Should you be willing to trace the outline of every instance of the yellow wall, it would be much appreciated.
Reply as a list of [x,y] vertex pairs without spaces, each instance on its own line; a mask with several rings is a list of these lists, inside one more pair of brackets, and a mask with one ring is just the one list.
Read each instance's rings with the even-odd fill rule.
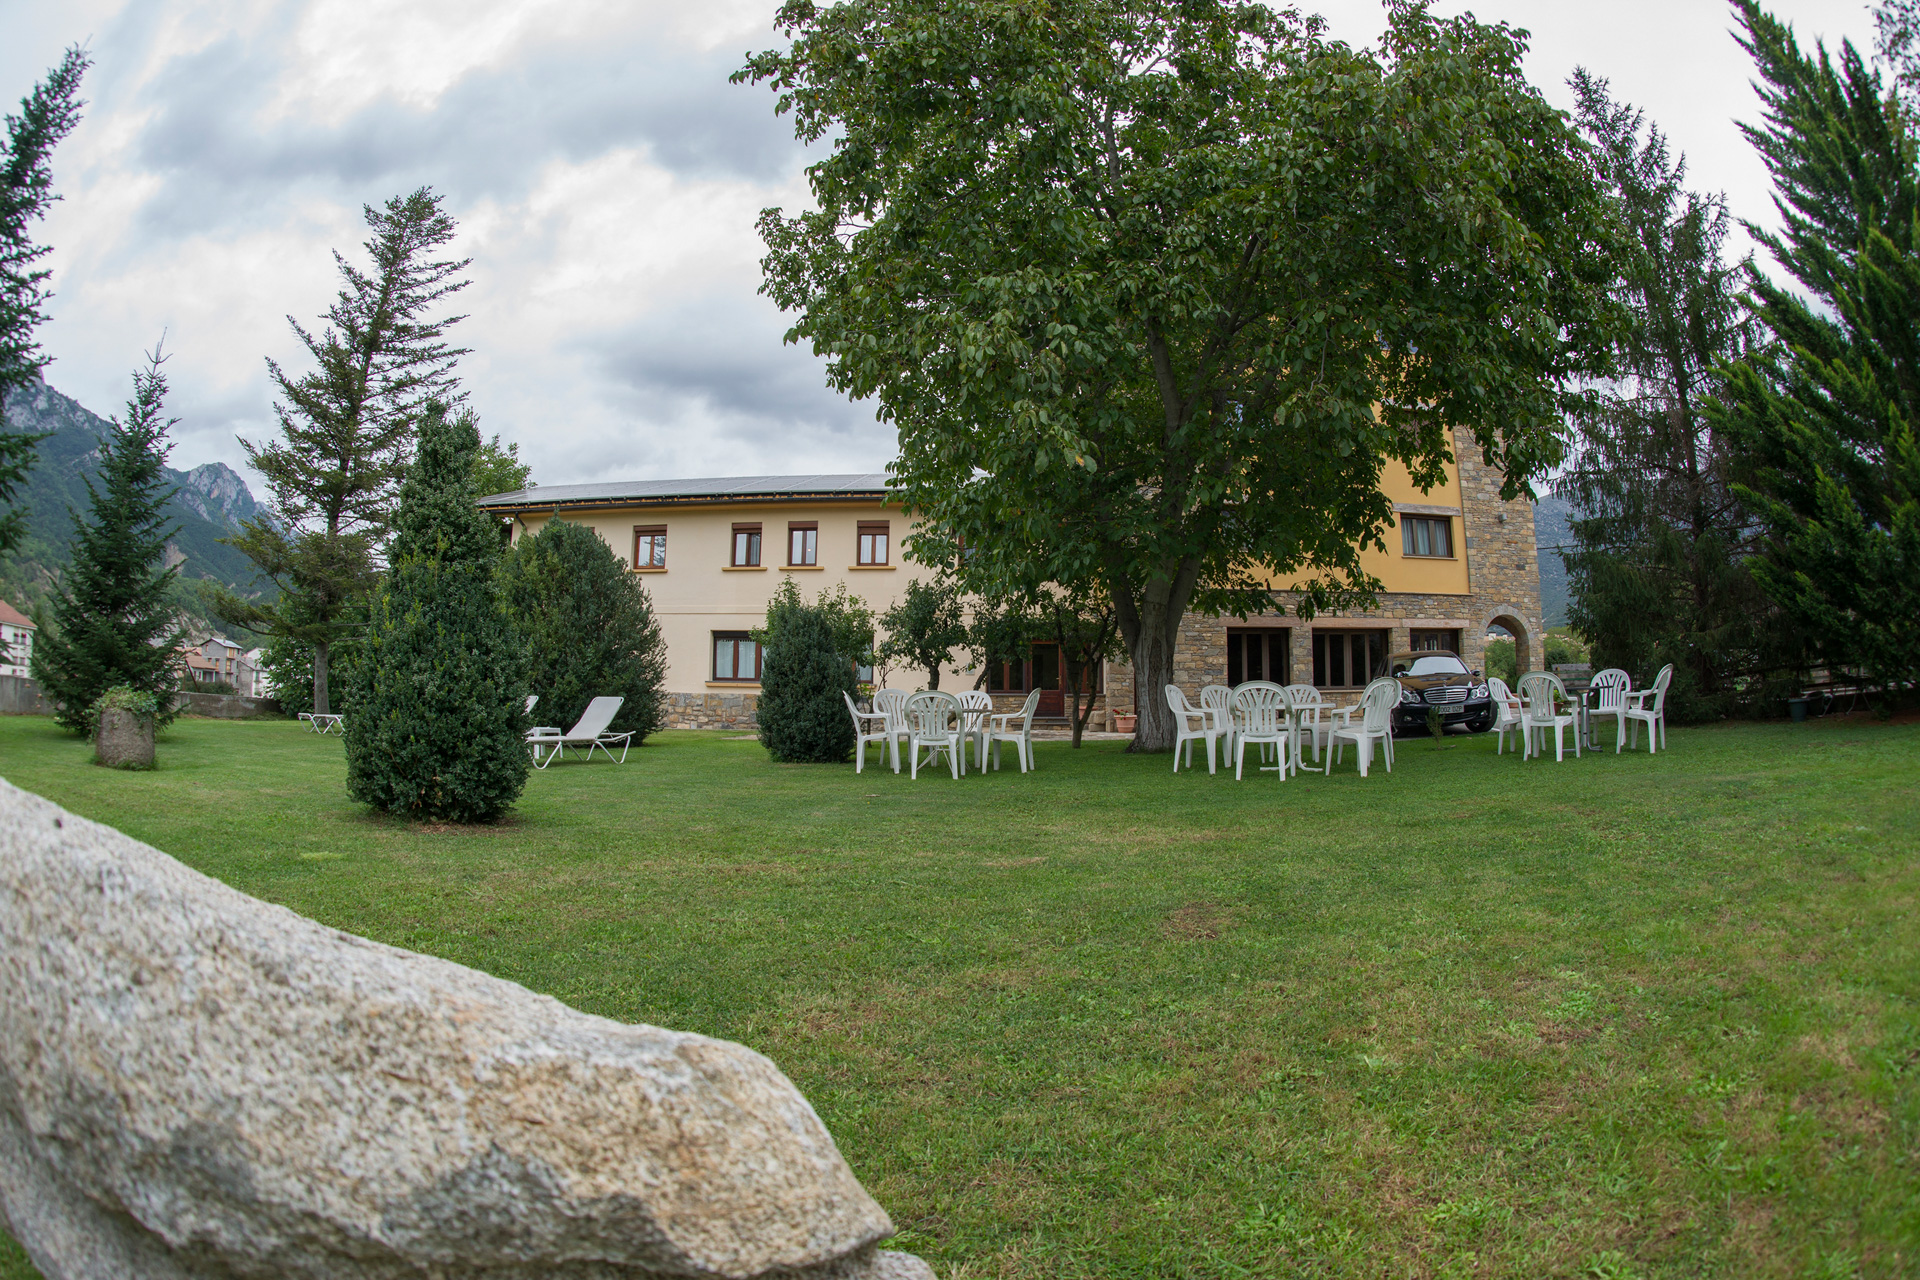
[[[566,512],[562,518],[591,528],[631,567],[636,526],[667,526],[667,569],[640,571],[666,639],[668,656],[667,691],[694,692],[710,688],[755,690],[758,685],[711,681],[711,632],[747,631],[764,624],[767,605],[782,579],[793,578],[809,600],[840,583],[878,614],[899,601],[911,580],[932,577],[930,570],[906,562],[901,545],[912,524],[899,509],[873,504],[767,504],[671,506]],[[890,569],[855,568],[859,521],[888,521]],[[736,570],[729,567],[733,524],[759,522],[763,527],[762,569]],[[817,569],[786,569],[788,522],[818,521]],[[913,689],[925,686],[925,672],[894,670],[886,682],[894,688]],[[543,528],[549,516],[532,514],[519,517],[513,527],[514,540]],[[974,679],[954,669],[942,675],[942,689],[970,688]]]
[[[1457,464],[1447,463],[1443,480],[1431,490],[1425,492],[1416,487],[1404,465],[1389,459],[1383,468],[1380,490],[1395,504],[1450,508],[1452,557],[1407,557],[1402,550],[1402,535],[1398,522],[1383,530],[1384,552],[1370,545],[1361,549],[1361,567],[1381,581],[1383,593],[1468,594],[1470,589],[1465,550],[1461,495]],[[1298,582],[1287,584],[1287,589],[1297,588]],[[1279,579],[1269,579],[1276,586],[1280,585]],[[1424,512],[1437,517],[1441,512]]]

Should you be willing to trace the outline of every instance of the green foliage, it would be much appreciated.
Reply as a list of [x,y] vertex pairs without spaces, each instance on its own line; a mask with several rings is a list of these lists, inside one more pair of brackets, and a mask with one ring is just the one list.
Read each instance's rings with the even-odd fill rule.
[[1516,687],[1520,673],[1517,668],[1516,642],[1509,638],[1487,640],[1484,657],[1484,674],[1501,679],[1511,687]]
[[951,661],[953,650],[969,643],[969,631],[959,589],[951,580],[943,579],[935,581],[911,580],[903,597],[879,616],[888,635],[877,651],[888,659],[927,672],[929,689],[938,690],[941,667]]
[[760,739],[774,760],[789,763],[838,763],[846,760],[854,745],[854,732],[844,699],[855,692],[853,667],[838,644],[828,613],[820,607],[788,602],[779,605],[777,622],[770,610],[769,628],[778,638],[765,649],[756,715]]
[[152,692],[125,685],[116,685],[104,691],[95,702],[90,711],[91,718],[97,723],[101,712],[114,709],[132,712],[137,718],[156,722],[167,706],[163,699]]
[[522,539],[500,565],[499,574],[504,606],[529,646],[529,692],[540,696],[534,714],[539,723],[566,728],[575,723],[595,696],[619,696],[626,699],[610,728],[635,734],[635,746],[662,727],[666,647],[645,586],[594,531],[584,526],[553,519],[536,535]]
[[1558,664],[1593,663],[1593,655],[1589,646],[1576,635],[1564,629],[1556,629],[1547,633],[1542,644],[1545,669],[1549,669]]
[[436,403],[430,406],[420,428],[418,456],[401,490],[391,570],[372,602],[363,663],[356,681],[356,711],[344,721],[349,795],[386,811],[415,818],[463,822],[493,822],[515,803],[531,765],[525,743],[526,648],[501,604],[494,574],[499,551],[491,519],[474,505],[472,458],[480,443],[470,418],[450,416]]
[[[106,690],[122,685],[156,695],[165,703],[177,679],[177,648],[183,638],[170,607],[169,592],[176,570],[165,565],[166,544],[173,531],[165,510],[173,491],[166,483],[167,434],[175,420],[162,418],[167,385],[157,347],[144,370],[136,371],[124,422],[117,420],[101,445],[97,480],[87,480],[91,516],[84,522],[76,511],[72,561],[54,596],[49,624],[40,629],[32,649],[31,670],[44,695],[56,705],[59,724],[90,737],[98,725],[91,708]],[[162,724],[176,713],[163,706]]]
[[1722,399],[1721,420],[1742,444],[1743,498],[1755,511],[1768,537],[1753,574],[1812,653],[1832,669],[1858,671],[1890,706],[1920,679],[1920,301],[1920,145],[1909,119],[1849,42],[1836,63],[1822,48],[1815,58],[1802,54],[1790,30],[1747,0],[1741,0],[1744,41],[1759,71],[1766,123],[1742,128],[1772,171],[1785,232],[1749,228],[1809,296],[1789,292],[1755,269],[1749,275],[1755,306],[1775,341],[1733,367]]
[[[809,172],[813,211],[763,214],[765,292],[798,318],[789,335],[827,358],[830,385],[855,397],[873,396],[899,433],[898,490],[921,520],[908,549],[925,564],[952,560],[964,590],[991,598],[1036,582],[1106,586],[1142,689],[1166,682],[1182,614],[1269,608],[1268,574],[1307,582],[1307,609],[1367,598],[1376,585],[1359,560],[1392,520],[1378,481],[1387,458],[1405,462],[1418,482],[1437,481],[1451,454],[1447,426],[1465,427],[1513,494],[1554,462],[1571,379],[1603,355],[1605,207],[1582,144],[1520,74],[1524,42],[1514,30],[1394,4],[1380,54],[1327,39],[1315,21],[1224,0],[963,5],[931,0],[790,1],[776,19],[790,44],[752,57],[735,79],[771,82],[802,140],[834,142]],[[1141,747],[1169,749],[1174,725],[1162,701],[1142,699]]]
[[503,446],[497,433],[492,439],[482,444],[475,457],[473,481],[476,493],[483,497],[533,487],[531,480],[531,465],[520,460],[517,441]]
[[1667,706],[1674,721],[1699,720],[1753,707],[1768,668],[1779,663],[1779,624],[1748,568],[1757,530],[1751,514],[1732,491],[1735,444],[1704,410],[1723,385],[1725,366],[1751,349],[1754,327],[1740,288],[1747,261],[1727,262],[1723,251],[1731,222],[1723,199],[1686,190],[1686,160],[1672,156],[1666,138],[1637,110],[1610,98],[1607,83],[1580,72],[1574,76],[1578,124],[1593,144],[1601,174],[1615,196],[1627,234],[1618,254],[1618,292],[1631,321],[1616,334],[1614,376],[1596,385],[1593,399],[1572,416],[1573,458],[1554,486],[1573,505],[1573,549],[1561,552],[1569,580],[1568,620],[1592,641],[1597,665],[1624,668],[1643,680],[1668,661],[1677,667]]
[[[314,645],[287,634],[268,636],[262,646],[262,664],[281,710],[290,717],[314,710]],[[356,673],[364,657],[364,635],[369,619],[369,598],[362,596],[350,602],[340,616],[343,633],[329,645],[330,711],[351,716],[356,710],[355,693],[360,683]]]
[[[329,710],[330,646],[349,632],[352,603],[370,592],[377,577],[375,553],[392,517],[397,485],[405,472],[418,420],[432,399],[449,406],[459,403],[453,367],[464,351],[445,341],[446,330],[463,317],[426,314],[468,282],[458,277],[471,261],[430,257],[453,238],[457,224],[441,208],[441,198],[425,187],[363,214],[373,234],[364,245],[374,268],[369,274],[335,255],[344,283],[318,336],[292,323],[316,367],[296,378],[270,359],[267,365],[281,397],[274,406],[284,439],[243,446],[272,493],[272,513],[244,522],[241,535],[231,540],[280,588],[277,600],[269,603],[216,591],[211,598],[220,617],[250,631],[293,638],[313,649],[315,710]],[[499,532],[490,524],[496,554]]]
[[787,618],[811,611],[816,612],[825,620],[832,634],[835,649],[852,668],[869,667],[875,662],[875,616],[862,597],[852,595],[844,583],[822,589],[814,603],[807,605],[795,579],[785,578],[769,602],[765,624],[751,633],[762,648],[771,648],[776,642],[783,624]]
[[[51,269],[38,265],[51,246],[35,245],[29,233],[30,224],[43,218],[54,199],[50,158],[55,145],[79,122],[82,103],[76,96],[90,59],[77,47],[68,49],[60,64],[22,101],[21,114],[6,116],[6,140],[0,147],[0,405],[13,393],[27,389],[47,362],[33,336],[43,319]],[[0,422],[0,553],[15,547],[23,533],[23,513],[9,508],[33,461],[38,436],[6,431]]]
[[1876,43],[1878,52],[1891,69],[1897,84],[1905,96],[1903,106],[1910,120],[1920,119],[1920,0],[1883,0],[1874,10],[1877,30]]

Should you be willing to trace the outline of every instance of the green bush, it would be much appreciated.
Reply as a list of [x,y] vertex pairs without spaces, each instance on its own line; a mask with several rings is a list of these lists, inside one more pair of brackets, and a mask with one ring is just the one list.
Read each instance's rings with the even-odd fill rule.
[[475,507],[471,476],[479,436],[470,419],[451,419],[435,405],[422,424],[418,456],[402,490],[388,577],[375,595],[354,691],[354,712],[344,720],[349,792],[356,799],[403,816],[460,822],[493,821],[512,805],[523,789],[531,762],[525,744],[526,648],[502,606],[495,578],[499,539],[492,520]]
[[165,707],[161,698],[153,692],[134,688],[127,685],[118,685],[106,690],[92,705],[89,716],[97,723],[102,712],[109,710],[125,710],[144,720],[157,720]]
[[625,700],[610,728],[634,733],[637,746],[664,722],[665,644],[646,589],[599,536],[584,526],[555,520],[536,535],[522,540],[499,566],[504,605],[529,648],[529,692],[540,696],[533,715],[542,724],[570,728],[596,696],[621,696]]
[[792,763],[836,763],[846,761],[854,746],[854,732],[844,699],[855,691],[852,665],[840,652],[831,622],[817,606],[788,606],[779,618],[776,641],[765,651],[757,713],[761,740],[775,760]]

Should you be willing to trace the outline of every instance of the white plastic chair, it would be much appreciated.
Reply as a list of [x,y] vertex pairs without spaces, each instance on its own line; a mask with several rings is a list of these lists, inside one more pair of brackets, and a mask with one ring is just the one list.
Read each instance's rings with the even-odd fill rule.
[[[1022,773],[1034,768],[1031,734],[1032,722],[1041,693],[1040,689],[1033,689],[1028,695],[1020,711],[991,715],[988,736],[992,746],[992,768],[1000,769],[1000,750],[1002,742],[1015,744]],[[1019,722],[1018,730],[1014,728],[1015,720]]]
[[1192,744],[1196,741],[1205,741],[1209,774],[1215,773],[1215,743],[1222,733],[1212,713],[1203,709],[1193,707],[1182,690],[1176,685],[1169,684],[1164,687],[1164,696],[1175,720],[1177,738],[1172,768],[1176,774],[1180,768],[1182,751],[1184,747],[1188,767],[1192,767]]
[[[1250,743],[1262,748],[1273,746],[1277,757],[1275,766],[1280,780],[1284,782],[1291,760],[1287,695],[1280,686],[1264,681],[1245,682],[1234,690],[1234,710],[1239,721],[1235,739],[1236,780],[1242,779],[1246,749]],[[1266,768],[1256,763],[1256,772]]]
[[1666,664],[1659,672],[1651,688],[1627,695],[1627,704],[1622,713],[1623,720],[1630,723],[1632,732],[1631,747],[1637,748],[1639,725],[1644,722],[1648,726],[1649,754],[1656,752],[1656,737],[1659,749],[1667,746],[1664,701],[1672,678],[1673,664]]
[[1556,748],[1556,763],[1564,760],[1564,731],[1573,726],[1577,759],[1581,754],[1581,736],[1578,730],[1578,717],[1573,714],[1559,714],[1555,709],[1555,701],[1571,702],[1561,680],[1551,673],[1535,671],[1524,675],[1519,682],[1523,704],[1523,735],[1525,746],[1524,759],[1536,754],[1544,755],[1545,734],[1549,728],[1553,731]]
[[[1329,776],[1343,753],[1344,744],[1350,742],[1355,745],[1359,772],[1362,777],[1368,776],[1374,744],[1379,743],[1387,771],[1391,773],[1394,760],[1394,746],[1391,715],[1401,696],[1401,686],[1396,679],[1382,677],[1370,682],[1363,691],[1359,702],[1333,729],[1329,737],[1332,754],[1325,773]],[[1356,725],[1352,719],[1353,711],[1360,712],[1360,723]]]
[[968,741],[977,743],[979,770],[985,771],[988,740],[988,720],[993,710],[993,701],[990,695],[979,689],[962,691],[957,696],[959,704],[964,713],[961,726],[963,735]]
[[1500,677],[1489,677],[1488,684],[1496,715],[1494,727],[1497,733],[1497,754],[1502,754],[1507,744],[1507,736],[1510,732],[1521,735],[1520,748],[1524,758],[1525,747],[1523,725],[1523,709],[1521,700]]
[[933,763],[942,751],[948,754],[951,776],[957,781],[965,770],[965,744],[960,703],[953,695],[938,691],[924,691],[910,695],[906,702],[905,713],[908,725],[908,747],[911,760],[911,777],[916,780],[922,747],[930,751],[929,764]]
[[[562,754],[566,746],[585,746],[589,761],[595,749],[603,750],[612,761],[611,745],[622,745],[622,752],[618,762],[624,764],[633,732],[608,732],[608,726],[623,704],[624,697],[607,696],[593,699],[574,726],[563,734],[530,732],[525,739],[533,752],[536,767],[543,769]],[[543,758],[542,747],[547,748]]]
[[1236,730],[1236,725],[1232,705],[1233,689],[1222,685],[1208,685],[1201,690],[1200,707],[1214,716],[1215,727],[1221,730],[1222,761],[1229,758],[1233,753]]
[[1602,718],[1614,718],[1616,725],[1617,752],[1620,743],[1624,741],[1626,725],[1624,720],[1627,698],[1631,691],[1631,681],[1628,672],[1617,668],[1609,668],[1596,673],[1590,682],[1589,689],[1595,703],[1587,712],[1587,729],[1593,745],[1599,746],[1594,722]]
[[874,694],[873,703],[875,711],[886,715],[892,767],[896,774],[901,770],[901,747],[910,734],[905,712],[905,707],[909,694],[899,690],[879,690]]
[[851,697],[843,691],[843,697],[852,720],[856,738],[856,774],[863,772],[865,747],[870,742],[892,747],[892,736],[889,731],[887,714],[879,711],[869,712],[860,712]]

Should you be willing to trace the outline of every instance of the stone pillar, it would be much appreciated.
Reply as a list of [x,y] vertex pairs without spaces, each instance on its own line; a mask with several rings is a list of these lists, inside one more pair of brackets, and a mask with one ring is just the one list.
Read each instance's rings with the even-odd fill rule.
[[109,708],[102,711],[96,735],[96,763],[108,767],[124,769],[151,769],[155,760],[155,727],[153,719],[122,708]]

